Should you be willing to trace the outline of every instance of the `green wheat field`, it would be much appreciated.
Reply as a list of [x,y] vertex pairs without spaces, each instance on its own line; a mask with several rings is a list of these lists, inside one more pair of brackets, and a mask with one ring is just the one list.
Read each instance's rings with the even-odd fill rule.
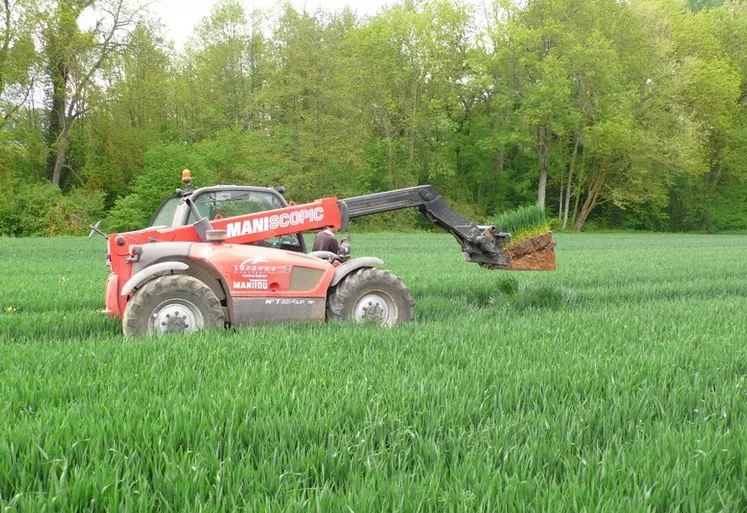
[[101,315],[106,274],[103,239],[0,239],[0,511],[48,512],[223,511],[413,512],[630,511],[747,512],[747,237],[680,235],[558,235],[558,272],[508,274],[463,263],[456,241],[444,234],[354,234],[353,254],[378,256],[412,288],[418,320],[392,329],[347,325],[279,326],[207,332],[184,338],[122,339],[119,322]]

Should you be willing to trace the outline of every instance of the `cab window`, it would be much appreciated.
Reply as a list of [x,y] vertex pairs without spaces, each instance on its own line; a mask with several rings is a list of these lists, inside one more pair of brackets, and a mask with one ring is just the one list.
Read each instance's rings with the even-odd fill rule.
[[[283,201],[275,195],[259,191],[220,191],[201,194],[193,200],[199,213],[210,221],[272,210],[286,207]],[[259,245],[268,246],[295,251],[302,251],[303,247],[295,233],[280,237],[276,237],[257,243]],[[194,215],[190,212],[188,219],[188,225],[196,222]]]
[[175,213],[180,203],[180,198],[176,196],[173,196],[166,199],[161,205],[152,220],[149,226],[165,226],[169,227],[172,226]]
[[[222,191],[201,194],[193,201],[199,213],[210,220],[239,216],[281,208],[285,206],[281,200],[273,194],[256,191]],[[188,219],[188,225],[198,221],[191,212]]]

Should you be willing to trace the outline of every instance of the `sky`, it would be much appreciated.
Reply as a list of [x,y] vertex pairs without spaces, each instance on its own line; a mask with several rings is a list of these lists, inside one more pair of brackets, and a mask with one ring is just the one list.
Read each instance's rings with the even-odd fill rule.
[[[150,6],[150,11],[161,19],[164,25],[167,38],[173,40],[177,49],[181,49],[187,41],[197,23],[208,14],[215,0],[156,0]],[[328,11],[338,11],[348,5],[361,15],[376,14],[383,6],[393,4],[392,0],[291,0],[291,4],[299,10],[304,8],[308,11],[313,12],[321,6]],[[274,0],[242,0],[248,12],[254,9],[271,9],[280,4]]]

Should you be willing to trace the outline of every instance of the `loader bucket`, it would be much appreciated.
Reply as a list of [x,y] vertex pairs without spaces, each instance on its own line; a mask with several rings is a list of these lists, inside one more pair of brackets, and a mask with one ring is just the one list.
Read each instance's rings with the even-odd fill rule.
[[552,232],[548,232],[540,235],[524,239],[516,243],[511,243],[502,248],[502,253],[510,258],[510,263],[507,268],[509,270],[524,270],[545,271],[556,270],[556,264],[555,249],[556,244],[552,239]]

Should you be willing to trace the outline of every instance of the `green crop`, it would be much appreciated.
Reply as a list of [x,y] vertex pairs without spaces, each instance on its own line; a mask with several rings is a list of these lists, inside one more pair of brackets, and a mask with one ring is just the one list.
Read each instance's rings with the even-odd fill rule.
[[517,243],[524,239],[545,233],[550,230],[550,222],[543,207],[535,205],[531,205],[504,212],[490,221],[501,231],[507,232],[512,234],[512,243]]
[[262,327],[206,332],[183,338],[122,339],[120,321],[100,315],[106,274],[103,241],[68,238],[0,241],[0,511],[174,511],[313,511],[336,512],[429,511],[638,511],[747,511],[747,237],[672,235],[557,235],[558,272],[491,272],[463,262],[458,248],[449,235],[371,234],[352,237],[355,255],[377,255],[412,288],[418,319],[393,329],[337,324]]

